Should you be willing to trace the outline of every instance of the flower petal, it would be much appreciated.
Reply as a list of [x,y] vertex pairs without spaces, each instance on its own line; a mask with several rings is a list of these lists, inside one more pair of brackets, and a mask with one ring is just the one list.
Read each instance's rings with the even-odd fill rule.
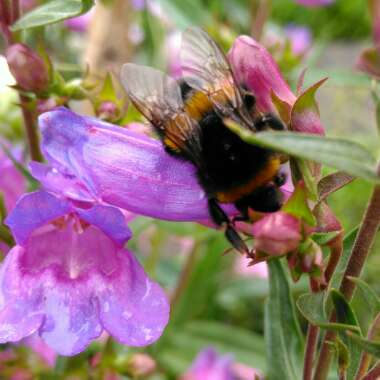
[[36,162],[31,162],[29,166],[32,176],[40,182],[46,190],[51,191],[57,194],[61,194],[70,199],[80,201],[92,203],[94,199],[85,186],[73,176],[68,174],[64,174],[49,165]]
[[69,280],[65,281],[59,280],[53,272],[47,272],[41,277],[41,281],[44,286],[44,304],[45,320],[43,325],[40,330],[40,334],[46,343],[61,355],[74,355],[84,350],[89,343],[94,339],[100,336],[102,331],[102,327],[99,322],[97,304],[91,291],[94,285],[94,277],[91,277],[91,281],[80,280],[74,281]]
[[289,104],[293,104],[296,98],[283,78],[277,65],[268,51],[261,45],[253,39],[247,36],[240,36],[235,41],[228,55],[231,64],[238,82],[244,84],[255,94],[257,105],[260,111],[265,112],[275,111],[271,98],[272,90],[277,97]]
[[1,266],[0,273],[0,343],[11,342],[18,341],[34,333],[39,328],[43,321],[43,315],[40,308],[41,300],[41,294],[33,291],[27,286],[23,280],[19,260],[24,251],[22,247],[16,245],[7,255]]
[[82,117],[66,109],[61,108],[41,115],[40,122],[43,138],[43,150],[50,163],[61,171],[70,171],[80,180],[84,182],[94,196],[110,204],[136,213],[169,220],[200,220],[209,218],[206,196],[196,179],[195,167],[189,163],[172,157],[165,152],[161,143],[146,136],[87,117]]
[[125,244],[131,237],[132,233],[126,223],[126,219],[120,210],[116,208],[111,206],[100,205],[96,205],[89,209],[78,209],[76,210],[79,216],[90,224],[96,226],[101,230],[115,242],[116,242],[121,246]]
[[120,264],[119,272],[111,275],[108,284],[109,285],[99,292],[100,314],[100,318],[104,327],[111,335],[122,343],[134,346],[142,346],[150,344],[160,337],[168,321],[169,315],[169,305],[166,297],[163,291],[158,284],[149,280],[138,261],[127,251],[124,250],[119,252]]
[[18,244],[23,245],[33,231],[39,227],[70,212],[71,208],[70,204],[66,200],[60,199],[50,193],[43,191],[36,191],[36,192],[25,194],[17,202],[15,207],[6,219],[5,224],[9,226]]

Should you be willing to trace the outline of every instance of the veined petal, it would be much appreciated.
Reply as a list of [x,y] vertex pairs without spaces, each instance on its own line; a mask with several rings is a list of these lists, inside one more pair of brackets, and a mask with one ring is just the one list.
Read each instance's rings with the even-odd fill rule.
[[96,205],[88,209],[77,209],[78,215],[84,220],[90,224],[96,226],[112,239],[113,241],[118,243],[121,246],[125,244],[127,240],[131,239],[132,233],[126,223],[126,219],[121,211],[115,207],[103,205]]
[[[0,273],[0,343],[11,342],[16,342],[34,333],[41,326],[44,317],[41,308],[42,296],[40,292],[34,292],[25,282],[20,271],[19,260],[20,256],[24,253],[24,249],[16,245],[7,255],[1,266]],[[13,301],[9,302],[10,298]]]
[[109,285],[99,292],[100,314],[100,318],[105,329],[114,337],[122,343],[134,346],[143,346],[151,343],[158,339],[166,325],[169,317],[169,305],[166,297],[163,291],[158,285],[147,278],[142,267],[134,257],[128,251],[124,250],[119,252],[120,265],[119,269],[120,273],[115,272],[110,279]]
[[44,284],[44,303],[43,308],[45,315],[45,319],[40,331],[40,335],[49,346],[62,355],[74,355],[84,350],[91,341],[99,336],[103,330],[99,322],[98,313],[98,306],[96,300],[93,296],[93,283],[96,276],[91,276],[75,281],[66,280],[66,281],[59,280],[55,273],[48,271],[40,278],[41,284]]
[[40,122],[43,138],[43,149],[47,158],[52,165],[63,171],[69,171],[79,179],[84,182],[94,196],[108,203],[132,212],[168,220],[201,220],[209,218],[206,195],[196,180],[195,167],[189,163],[172,157],[165,152],[160,142],[146,136],[87,117],[82,117],[66,109],[61,108],[41,115]]
[[85,202],[92,203],[94,202],[94,198],[89,192],[87,188],[78,180],[73,175],[65,174],[52,167],[49,165],[37,162],[30,162],[29,167],[32,176],[40,182],[46,190],[51,191],[57,194],[61,194],[70,199]]
[[36,191],[36,192],[25,194],[17,202],[15,207],[6,219],[5,224],[9,226],[14,236],[17,243],[21,245],[25,242],[32,232],[41,226],[70,212],[71,207],[68,201],[59,198],[45,191]]

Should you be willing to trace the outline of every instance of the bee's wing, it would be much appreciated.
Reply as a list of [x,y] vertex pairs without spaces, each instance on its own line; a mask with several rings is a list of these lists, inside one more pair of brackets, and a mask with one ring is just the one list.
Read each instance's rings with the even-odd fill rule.
[[149,120],[156,129],[162,138],[165,145],[171,150],[185,153],[196,163],[198,160],[200,149],[199,139],[200,129],[199,124],[185,112],[182,98],[180,88],[177,81],[160,71],[149,67],[128,63],[123,65],[121,72],[121,81],[129,97],[138,110]]
[[182,74],[185,80],[190,86],[207,94],[216,108],[222,115],[227,117],[237,113],[243,120],[245,125],[253,126],[251,118],[243,103],[243,99],[226,56],[216,43],[206,32],[196,26],[188,29],[182,34],[181,59]]

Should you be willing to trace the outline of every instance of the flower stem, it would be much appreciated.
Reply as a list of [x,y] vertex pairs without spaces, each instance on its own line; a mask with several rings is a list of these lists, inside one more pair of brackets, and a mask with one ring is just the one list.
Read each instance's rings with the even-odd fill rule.
[[24,123],[28,141],[30,154],[32,160],[42,162],[43,159],[39,143],[39,139],[37,131],[36,120],[33,113],[29,108],[28,101],[24,95],[20,94],[20,100]]
[[192,250],[189,254],[187,258],[184,266],[178,280],[176,287],[173,292],[171,298],[171,308],[174,308],[187,285],[194,267],[195,262],[198,251],[198,244],[195,244]]
[[[355,380],[360,380],[363,378],[367,371],[371,363],[371,359],[372,359],[371,355],[367,352],[363,352],[361,356],[360,365],[359,363],[359,368],[356,374]],[[375,337],[376,337],[380,329],[380,313],[379,313],[372,324],[367,335],[367,340],[371,340]]]
[[306,345],[305,350],[304,363],[303,380],[311,380],[312,378],[313,363],[318,341],[319,331],[319,327],[309,324],[307,334]]
[[360,380],[375,380],[379,379],[380,375],[380,363],[378,363]]
[[[378,229],[380,225],[380,185],[375,185],[373,192],[365,213],[359,230],[345,271],[340,289],[341,292],[349,303],[352,298],[356,286],[355,282],[351,281],[349,277],[360,277],[364,264],[372,246]],[[328,342],[334,341],[336,335],[333,331],[327,332],[323,342],[322,347],[316,369],[314,380],[325,380],[328,374],[333,352]],[[379,174],[380,167],[377,168]]]

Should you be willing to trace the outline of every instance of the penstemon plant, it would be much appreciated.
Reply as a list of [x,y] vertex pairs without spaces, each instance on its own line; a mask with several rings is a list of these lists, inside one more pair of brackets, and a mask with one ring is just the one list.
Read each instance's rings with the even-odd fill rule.
[[[305,25],[281,25],[281,2],[262,0],[237,2],[232,8],[229,2],[164,0],[128,1],[57,0],[41,1],[0,0],[0,29],[2,37],[0,63],[0,253],[0,379],[18,379],[285,380],[380,379],[380,305],[378,275],[368,262],[378,264],[376,237],[380,224],[380,164],[375,157],[379,143],[371,150],[353,139],[336,137],[321,118],[317,95],[330,75],[350,92],[350,83],[359,83],[373,99],[376,122],[380,125],[379,56],[380,0],[367,0],[375,44],[359,55],[346,83],[339,73],[314,69],[316,58],[328,41],[318,28],[313,31],[319,40],[313,46],[312,33]],[[234,204],[222,204],[227,220],[217,227],[210,216],[208,195],[198,179],[194,164],[170,154],[128,98],[121,85],[120,68],[127,60],[141,62],[153,67],[166,65],[169,76],[180,79],[187,66],[180,60],[181,30],[198,25],[208,32],[225,53],[236,83],[256,100],[250,116],[275,115],[286,130],[253,132],[231,115],[222,115],[226,130],[240,140],[283,159],[280,171],[284,183],[277,184],[283,200],[279,210],[267,213],[249,209],[247,219],[239,220]],[[350,6],[333,0],[283,0],[297,15],[325,17],[326,29],[340,28]],[[228,243],[223,233],[227,225],[240,235],[250,251],[237,253]],[[357,202],[362,204],[363,215],[353,217]],[[134,78],[129,75],[121,80],[128,90]],[[143,110],[150,100],[146,96],[139,108]],[[342,203],[350,218],[338,210]],[[341,117],[337,108],[333,118]]]

